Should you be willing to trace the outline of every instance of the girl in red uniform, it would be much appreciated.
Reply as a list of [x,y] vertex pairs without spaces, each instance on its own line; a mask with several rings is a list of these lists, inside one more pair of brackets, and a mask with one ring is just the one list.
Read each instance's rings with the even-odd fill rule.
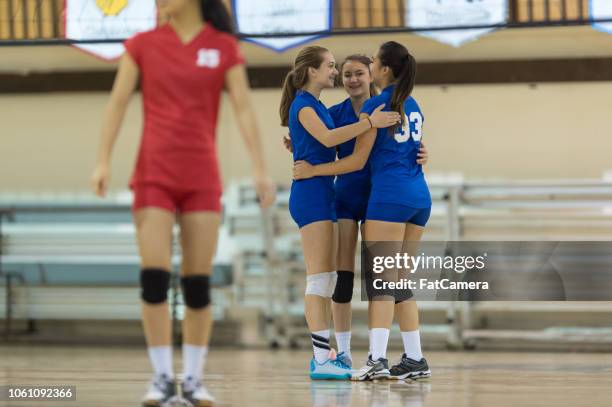
[[144,109],[144,128],[137,162],[130,185],[134,193],[133,211],[141,259],[142,315],[149,356],[154,370],[154,378],[143,400],[145,406],[161,406],[176,394],[172,366],[171,326],[167,302],[171,265],[172,231],[176,219],[180,227],[180,239],[182,247],[181,282],[185,306],[183,329],[183,355],[184,381],[182,385],[183,396],[197,406],[212,406],[213,398],[202,385],[202,376],[212,325],[209,289],[209,278],[221,219],[220,212],[221,182],[216,154],[215,135],[221,92],[226,87],[242,135],[252,160],[255,186],[261,205],[267,207],[274,201],[274,186],[267,177],[258,129],[250,98],[244,61],[233,33],[230,16],[221,0],[157,0],[160,13],[169,17],[169,22],[151,31],[138,34],[125,42],[126,53],[121,60],[104,120],[96,168],[92,178],[92,187],[97,195],[104,197],[109,183],[111,151],[118,134],[128,102],[140,77]]

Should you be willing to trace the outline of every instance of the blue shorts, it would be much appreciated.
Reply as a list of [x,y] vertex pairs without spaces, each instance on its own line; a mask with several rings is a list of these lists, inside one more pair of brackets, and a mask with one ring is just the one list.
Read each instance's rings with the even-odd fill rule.
[[294,181],[292,185],[289,201],[289,210],[293,219],[300,228],[317,221],[337,221],[332,177],[315,177],[310,179]]
[[405,205],[390,203],[372,203],[370,202],[367,207],[366,220],[373,220],[400,223],[410,223],[419,226],[424,227],[427,223],[429,219],[431,211],[431,207],[423,208],[415,208]]
[[364,222],[365,220],[371,186],[369,173],[365,173],[365,177],[361,172],[342,175],[337,177],[334,186],[335,190],[336,212],[338,219],[347,219]]
[[357,222],[361,222],[365,221],[366,214],[368,201],[365,199],[360,199],[353,202],[349,202],[337,200],[335,204],[337,219],[346,219],[353,220]]

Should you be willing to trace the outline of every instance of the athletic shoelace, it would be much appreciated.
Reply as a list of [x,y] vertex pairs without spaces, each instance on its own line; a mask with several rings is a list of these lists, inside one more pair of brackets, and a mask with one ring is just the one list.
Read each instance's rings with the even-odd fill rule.
[[335,366],[345,369],[350,369],[350,367],[341,360],[339,359],[334,359],[336,360],[331,360],[331,363]]
[[400,365],[406,367],[406,368],[417,367],[421,367],[421,361],[417,361],[406,357],[401,359]]

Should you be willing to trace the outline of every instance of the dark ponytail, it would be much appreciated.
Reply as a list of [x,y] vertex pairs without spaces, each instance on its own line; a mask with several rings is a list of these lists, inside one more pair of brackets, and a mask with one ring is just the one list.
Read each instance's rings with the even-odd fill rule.
[[219,31],[225,32],[234,35],[235,31],[233,21],[228,10],[222,0],[201,0],[202,17],[205,22],[210,24]]
[[[404,46],[394,41],[390,41],[383,44],[380,48],[378,57],[382,66],[388,66],[391,70],[395,79],[395,88],[391,100],[390,110],[400,112],[402,121],[399,127],[403,126],[404,122],[404,109],[403,107],[405,100],[409,98],[414,88],[417,70],[417,64],[415,59]],[[397,126],[393,130],[397,130]]]
[[318,69],[324,61],[323,54],[329,50],[319,46],[308,46],[301,49],[295,60],[293,68],[287,75],[284,82],[279,112],[282,126],[288,126],[289,118],[289,111],[298,89],[304,88],[308,81],[308,68],[313,68]]

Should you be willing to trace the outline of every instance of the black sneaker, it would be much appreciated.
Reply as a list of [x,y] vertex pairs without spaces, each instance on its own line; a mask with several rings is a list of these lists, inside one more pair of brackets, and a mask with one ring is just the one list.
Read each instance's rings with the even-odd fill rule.
[[403,353],[401,361],[390,369],[390,374],[389,378],[398,380],[411,379],[422,379],[431,377],[431,371],[425,358],[423,358],[419,361],[416,361],[407,357],[406,354]]
[[351,380],[356,381],[361,381],[381,379],[385,379],[389,377],[390,373],[388,366],[388,359],[380,358],[374,362],[369,356],[368,360],[364,366],[352,374]]
[[142,400],[142,407],[165,407],[171,398],[172,399],[176,394],[176,381],[169,379],[165,374],[160,376],[155,376],[150,383],[146,393]]

